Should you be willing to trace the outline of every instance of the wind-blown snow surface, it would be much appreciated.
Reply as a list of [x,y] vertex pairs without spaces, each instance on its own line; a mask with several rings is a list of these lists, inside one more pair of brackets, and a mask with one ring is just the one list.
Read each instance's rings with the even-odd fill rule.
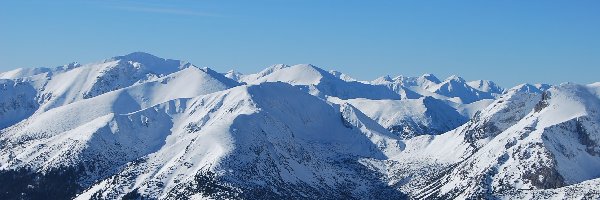
[[419,77],[384,76],[373,81],[359,81],[341,72],[324,70],[312,65],[275,65],[255,74],[243,74],[233,71],[220,73],[182,61],[159,58],[150,54],[138,52],[84,65],[74,63],[54,68],[19,69],[0,74],[0,199],[142,199],[398,199],[499,198],[504,199],[599,198],[600,168],[600,84],[581,85],[565,84],[557,86],[524,84],[506,90],[487,80],[467,81],[457,76],[441,80],[429,73]]

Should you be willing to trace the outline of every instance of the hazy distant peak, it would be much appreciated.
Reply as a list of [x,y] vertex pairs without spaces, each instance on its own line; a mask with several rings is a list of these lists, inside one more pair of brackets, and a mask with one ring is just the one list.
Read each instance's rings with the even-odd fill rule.
[[424,80],[428,80],[432,82],[438,84],[442,82],[436,77],[436,76],[432,74],[426,73],[427,74],[423,74],[420,78]]
[[461,77],[456,75],[452,75],[445,80],[446,81],[454,81],[463,83],[461,82],[467,82]]

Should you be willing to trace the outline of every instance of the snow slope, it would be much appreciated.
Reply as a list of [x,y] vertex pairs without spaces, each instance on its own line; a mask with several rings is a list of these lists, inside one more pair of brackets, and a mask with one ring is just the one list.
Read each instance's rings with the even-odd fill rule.
[[275,65],[255,74],[243,75],[234,71],[220,73],[182,61],[159,58],[150,54],[138,52],[84,65],[75,63],[55,68],[18,69],[0,74],[0,199],[142,199],[452,199],[598,199],[600,159],[600,83],[581,85],[569,83],[555,86],[544,84],[524,84],[505,90],[491,81],[467,81],[454,75],[442,81],[430,73],[418,77],[384,76],[372,81],[358,81],[341,72],[324,70],[311,65]]
[[[181,195],[189,195],[207,190],[206,182],[198,181],[208,179],[220,186],[219,190],[202,194],[212,198],[241,196],[269,198],[286,196],[309,197],[363,197],[371,196],[370,191],[377,190],[386,191],[386,195],[404,197],[401,193],[388,187],[375,176],[365,171],[358,161],[361,157],[385,159],[387,154],[402,150],[403,143],[399,139],[349,105],[333,106],[294,87],[281,83],[266,83],[257,85],[239,87],[190,99],[177,99],[137,112],[120,116],[134,121],[119,122],[112,115],[99,117],[77,129],[89,130],[92,137],[80,139],[86,143],[84,152],[99,149],[88,139],[105,135],[101,127],[114,127],[110,139],[104,138],[100,144],[117,142],[123,146],[132,140],[125,132],[143,131],[147,128],[154,130],[144,135],[144,139],[151,138],[160,145],[157,149],[155,143],[137,146],[140,159],[132,160],[127,157],[119,157],[130,162],[126,164],[114,160],[99,162],[109,164],[99,168],[107,171],[122,169],[111,176],[101,174],[88,177],[98,182],[77,197],[84,199],[92,197],[117,198],[133,191],[150,198],[176,198]],[[72,155],[74,166],[78,160],[83,165],[87,159],[103,160],[83,153]],[[66,132],[56,137],[81,138]],[[120,151],[113,152],[102,151],[112,156],[119,155]],[[167,119],[167,123],[161,123],[160,119]],[[71,163],[63,160],[59,163]]]
[[417,99],[389,100],[352,99],[348,100],[330,99],[330,101],[338,103],[342,102],[346,102],[354,106],[371,118],[375,120],[384,127],[394,133],[399,135],[404,138],[409,138],[420,135],[436,135],[453,129],[461,125],[467,121],[467,118],[463,116],[454,109],[442,101],[431,97],[424,97]]
[[[123,56],[119,56],[99,62],[84,65],[72,64],[65,66],[46,70],[42,73],[31,73],[21,76],[10,76],[14,79],[1,80],[5,82],[16,82],[20,85],[30,85],[31,88],[23,88],[18,91],[7,90],[4,101],[10,101],[17,97],[7,99],[13,95],[28,98],[22,101],[28,105],[21,110],[15,110],[16,105],[0,104],[1,110],[14,110],[20,114],[13,118],[0,118],[0,127],[7,127],[36,113],[42,113],[52,109],[73,103],[81,100],[88,99],[113,91],[153,81],[155,88],[165,88],[161,90],[147,91],[142,94],[137,94],[137,98],[148,98],[152,96],[161,97],[168,97],[158,101],[148,101],[154,104],[163,102],[174,95],[178,97],[188,97],[192,94],[196,96],[201,88],[211,88],[205,92],[212,92],[235,86],[239,84],[208,68],[200,69],[188,63],[180,61],[159,58],[145,53],[134,53]],[[211,86],[200,87],[193,83],[204,84],[208,76],[215,81],[207,82],[222,82]],[[164,85],[171,79],[178,80],[176,84],[168,84],[171,88],[160,86],[159,81]],[[183,96],[177,96],[176,93],[188,94]],[[32,71],[23,69],[18,71]],[[7,83],[2,85],[11,85]]]
[[[407,141],[407,151],[414,151],[417,158],[425,157],[433,158],[429,165],[440,164],[435,168],[443,173],[431,173],[419,178],[426,179],[436,176],[436,181],[426,182],[418,188],[405,188],[419,198],[505,198],[512,197],[545,198],[540,196],[527,196],[533,191],[544,190],[547,197],[562,194],[563,187],[600,177],[597,170],[600,166],[600,158],[598,142],[600,138],[599,128],[596,122],[600,120],[597,114],[600,104],[597,85],[586,86],[570,84],[566,84],[552,88],[546,92],[536,91],[530,92],[531,85],[521,85],[510,90],[506,94],[476,116],[471,121],[455,130],[433,138],[418,138],[412,141]],[[414,160],[400,157],[397,161],[409,163]],[[583,189],[573,196],[585,194],[591,189]],[[447,152],[453,152],[451,157]],[[555,188],[556,192],[549,191]]]
[[344,99],[358,98],[381,99],[400,99],[399,95],[382,86],[372,85],[354,81],[346,82],[324,70],[309,64],[302,64],[292,66],[282,65],[276,65],[266,69],[256,74],[248,75],[241,79],[242,81],[251,84],[257,84],[265,82],[285,82],[299,87],[311,94],[325,99],[327,95]]
[[471,87],[476,89],[480,91],[495,94],[502,94],[504,91],[504,89],[493,82],[488,80],[475,80],[477,81],[473,81],[467,82],[467,85],[471,86]]
[[378,85],[383,85],[408,98],[419,98],[419,96],[430,96],[438,99],[447,100],[460,104],[468,104],[482,100],[491,99],[495,99],[503,93],[503,89],[491,81],[478,81],[466,82],[463,78],[456,76],[452,76],[442,81],[432,74],[425,74],[419,77],[413,77],[399,76],[392,78],[389,76],[384,76],[372,81],[371,84]]
[[348,75],[338,71],[332,70],[330,70],[329,73],[338,78],[342,80],[350,82],[354,81],[358,81],[357,80]]
[[2,95],[0,95],[0,129],[5,128],[22,120],[28,117],[35,112],[39,106],[39,104],[35,99],[34,95],[36,92],[34,87],[30,84],[20,79],[14,80],[0,79],[0,91]]

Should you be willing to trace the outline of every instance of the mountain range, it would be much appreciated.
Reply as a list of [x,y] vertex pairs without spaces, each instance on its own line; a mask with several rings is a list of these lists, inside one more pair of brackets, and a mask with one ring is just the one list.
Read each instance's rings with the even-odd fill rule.
[[73,63],[53,68],[23,68],[0,73],[0,199],[550,199],[600,199],[600,82],[586,85],[565,83],[559,85],[525,84],[504,88],[488,80],[467,81],[457,75],[442,80],[431,74],[414,77],[386,75],[371,81],[360,81],[339,71],[328,71],[310,64],[274,65],[254,74],[243,74],[233,71],[221,73],[180,60],[164,59],[141,51],[88,64]]

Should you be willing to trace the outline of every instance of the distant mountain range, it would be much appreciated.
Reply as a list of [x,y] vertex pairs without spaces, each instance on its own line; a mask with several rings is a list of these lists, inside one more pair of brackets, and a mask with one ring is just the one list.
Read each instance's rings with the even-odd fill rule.
[[488,80],[467,81],[457,75],[440,80],[430,73],[419,77],[383,76],[372,81],[359,81],[342,72],[325,70],[309,64],[271,66],[255,74],[243,74],[233,71],[221,73],[183,61],[159,58],[146,53],[138,52],[88,64],[74,63],[54,68],[24,68],[0,73],[0,199],[550,199],[600,199],[600,83],[585,85],[566,83],[558,85],[524,84],[505,89]]

